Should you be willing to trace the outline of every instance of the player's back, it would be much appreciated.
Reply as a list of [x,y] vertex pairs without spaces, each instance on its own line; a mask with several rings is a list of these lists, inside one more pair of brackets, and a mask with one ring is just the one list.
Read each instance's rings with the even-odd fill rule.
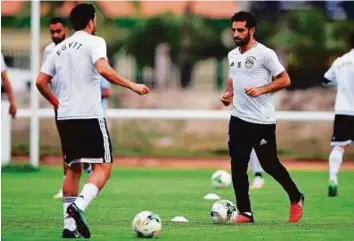
[[[354,86],[354,80],[353,82],[354,74],[354,49],[340,57],[339,62],[337,68],[337,74],[338,84],[351,85],[353,88]],[[352,89],[354,94],[354,88]]]
[[327,85],[337,84],[337,93],[335,106],[335,110],[336,114],[350,115],[354,115],[354,56],[354,49],[337,59],[336,59],[330,69],[326,73],[324,77],[330,81]]
[[100,87],[100,75],[96,70],[94,64],[99,58],[106,58],[106,45],[104,39],[89,34],[83,31],[77,31],[71,36],[56,46],[52,54],[55,68],[55,87],[53,90],[59,100],[58,119],[80,119],[95,118],[104,116],[100,102],[101,98]]

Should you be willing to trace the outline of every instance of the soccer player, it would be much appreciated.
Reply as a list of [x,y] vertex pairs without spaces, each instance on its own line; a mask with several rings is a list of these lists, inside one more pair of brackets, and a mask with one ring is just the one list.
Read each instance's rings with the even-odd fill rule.
[[[68,34],[68,29],[65,20],[61,18],[56,17],[51,20],[49,24],[49,28],[50,36],[52,40],[52,42],[45,47],[43,54],[43,64],[47,58],[51,52],[52,52],[56,45],[60,43],[64,40],[65,40]],[[110,83],[102,77],[101,80],[101,97],[102,95],[101,103],[102,105],[105,110],[108,106],[108,99],[110,95]],[[83,166],[87,173],[91,174],[92,172],[92,168],[90,164],[84,164]],[[54,195],[54,198],[59,199],[63,198],[62,192],[62,188],[60,188],[58,192]],[[63,167],[64,173],[64,179],[66,174],[67,168],[65,164],[63,164],[64,168]],[[56,83],[55,82],[54,77],[52,80],[52,84]]]
[[[101,103],[100,81],[102,76],[112,83],[130,89],[140,95],[148,94],[149,90],[145,85],[133,83],[117,74],[108,64],[106,51],[106,43],[103,38],[95,36],[96,24],[96,16],[95,9],[92,4],[82,3],[73,8],[70,14],[70,19],[75,33],[57,45],[43,65],[36,81],[37,88],[40,92],[53,106],[56,111],[56,118],[58,130],[64,154],[65,164],[69,167],[63,183],[63,196],[64,227],[62,237],[67,238],[75,238],[79,234],[85,238],[90,238],[90,233],[84,213],[89,204],[102,190],[110,176],[111,171],[112,157],[111,141],[104,116],[104,112]],[[81,163],[92,163],[93,171],[79,194],[79,184],[82,170]],[[54,75],[57,82],[53,87],[53,92],[49,85]]]
[[9,102],[6,107],[8,106],[9,110],[9,114],[14,118],[16,117],[17,109],[14,96],[13,97],[12,87],[9,80],[7,73],[7,68],[6,64],[4,60],[3,54],[1,52],[1,77],[2,83],[1,88],[1,92],[7,94],[7,98]]
[[[254,190],[261,189],[264,185],[264,181],[262,173],[263,173],[263,170],[259,162],[259,160],[256,153],[255,152],[253,148],[251,152],[249,162],[250,160],[250,166],[252,171],[254,175],[254,179],[252,184],[250,188],[250,190]],[[233,92],[232,78],[230,75],[227,82],[227,91],[231,94],[228,99],[223,99],[222,102],[225,106],[229,106],[232,102]]]
[[[55,17],[56,18],[52,18],[49,24],[49,28],[50,36],[52,40],[52,42],[48,44],[45,48],[43,52],[42,62],[44,63],[45,61],[52,52],[56,45],[60,43],[64,40],[65,40],[68,34],[68,29],[65,20],[61,18]],[[54,195],[54,198],[60,199],[63,197],[62,192],[62,188],[60,188],[57,194]],[[54,79],[56,78],[54,76],[51,82],[52,88],[56,88],[55,86],[58,82]],[[63,162],[64,180],[67,171],[67,167]]]
[[[254,222],[249,196],[249,185],[247,173],[247,169],[251,151],[254,149],[264,170],[278,182],[284,188],[288,195],[290,200],[290,212],[289,223],[298,222],[302,216],[303,210],[304,196],[298,189],[285,168],[280,162],[277,155],[276,128],[275,108],[272,99],[272,93],[287,87],[290,85],[290,78],[273,50],[256,41],[254,37],[256,29],[256,21],[252,15],[248,12],[237,12],[231,19],[234,40],[237,47],[229,52],[228,56],[230,75],[232,79],[233,93],[229,92],[229,87],[221,97],[222,102],[233,101],[233,107],[229,125],[229,152],[231,159],[231,168],[233,184],[236,198],[237,207],[240,212],[235,221],[241,223]],[[272,76],[276,77],[272,82]]]
[[332,197],[337,196],[338,179],[337,175],[343,160],[344,151],[347,146],[353,143],[354,139],[354,127],[353,129],[354,121],[354,33],[352,33],[349,41],[351,49],[349,52],[336,59],[329,70],[325,74],[323,83],[327,86],[337,86],[337,94],[334,108],[335,110],[335,116],[333,133],[331,141],[331,145],[333,148],[329,156],[329,175],[328,196]]

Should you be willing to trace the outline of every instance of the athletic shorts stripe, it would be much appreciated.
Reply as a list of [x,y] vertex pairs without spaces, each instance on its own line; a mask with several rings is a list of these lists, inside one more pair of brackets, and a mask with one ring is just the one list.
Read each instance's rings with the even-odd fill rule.
[[108,135],[106,127],[104,118],[98,118],[99,122],[99,125],[102,133],[104,149],[104,162],[111,162],[111,156],[110,152],[109,143]]

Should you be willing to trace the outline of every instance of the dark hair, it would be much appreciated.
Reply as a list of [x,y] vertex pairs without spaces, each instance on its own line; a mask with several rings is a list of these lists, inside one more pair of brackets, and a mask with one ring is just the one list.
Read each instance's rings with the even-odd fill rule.
[[95,9],[93,5],[91,4],[83,3],[78,5],[71,10],[70,17],[71,22],[74,30],[76,31],[84,29],[88,25],[89,21],[94,19],[95,15]]
[[349,36],[349,46],[352,48],[354,48],[354,31],[350,33]]
[[65,28],[66,26],[66,22],[63,18],[57,17],[53,17],[55,18],[52,18],[49,24],[49,25],[54,24],[61,23]]
[[256,26],[256,21],[254,17],[250,12],[241,11],[236,13],[231,17],[231,23],[236,22],[246,22],[246,26],[248,29],[257,27]]

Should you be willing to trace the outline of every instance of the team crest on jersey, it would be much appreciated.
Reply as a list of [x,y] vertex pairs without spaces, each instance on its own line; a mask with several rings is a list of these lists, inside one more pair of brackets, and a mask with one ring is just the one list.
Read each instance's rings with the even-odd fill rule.
[[256,58],[254,56],[250,56],[246,58],[245,63],[245,67],[248,68],[252,68],[254,65]]

